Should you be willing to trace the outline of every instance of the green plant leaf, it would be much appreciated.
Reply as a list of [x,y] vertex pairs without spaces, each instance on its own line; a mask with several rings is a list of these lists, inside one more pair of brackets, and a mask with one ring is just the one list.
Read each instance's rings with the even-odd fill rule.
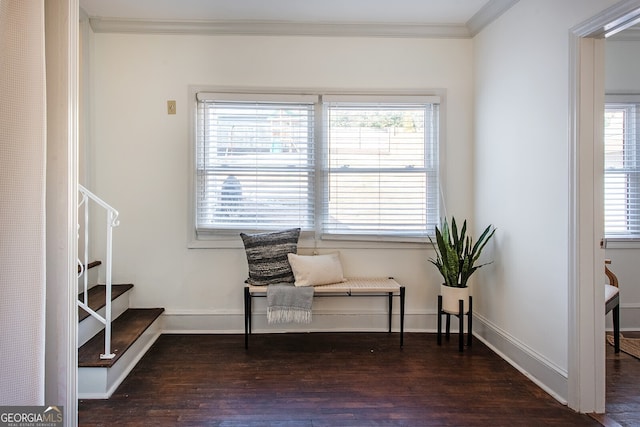
[[459,229],[454,217],[452,217],[450,228],[446,217],[442,222],[441,227],[435,226],[435,233],[436,239],[435,244],[429,236],[430,241],[434,246],[436,254],[435,259],[431,258],[428,260],[437,267],[443,278],[446,286],[457,287],[466,287],[468,279],[478,269],[492,262],[475,265],[488,241],[493,237],[496,230],[491,224],[483,231],[475,244],[472,237],[467,234],[467,220],[463,222],[462,228]]

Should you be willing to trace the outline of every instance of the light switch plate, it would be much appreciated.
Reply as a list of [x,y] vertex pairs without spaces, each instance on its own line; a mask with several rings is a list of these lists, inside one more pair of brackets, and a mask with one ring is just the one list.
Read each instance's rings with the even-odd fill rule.
[[174,100],[168,100],[167,103],[167,113],[171,115],[172,114],[176,114],[176,101]]

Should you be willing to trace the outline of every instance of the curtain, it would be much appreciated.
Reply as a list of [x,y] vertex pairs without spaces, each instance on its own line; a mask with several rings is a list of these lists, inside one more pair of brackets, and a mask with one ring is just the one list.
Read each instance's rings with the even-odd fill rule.
[[46,109],[44,19],[44,0],[0,0],[0,121],[0,385],[0,405],[44,405],[45,357],[45,198],[46,156]]

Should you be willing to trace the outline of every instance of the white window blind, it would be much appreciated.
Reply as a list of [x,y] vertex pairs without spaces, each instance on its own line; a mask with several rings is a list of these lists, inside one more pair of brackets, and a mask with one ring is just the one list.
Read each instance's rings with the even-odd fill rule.
[[273,230],[289,227],[299,227],[313,230],[315,174],[314,145],[314,105],[317,101],[317,96],[249,94],[222,94],[199,92],[197,97],[196,168],[196,228],[198,233],[229,231]]
[[325,120],[324,127],[327,144],[324,151],[323,172],[324,183],[322,232],[326,236],[351,236],[366,235],[426,237],[437,223],[439,215],[438,198],[438,123],[439,105],[436,98],[396,97],[392,98],[366,97],[324,96],[323,100]]
[[638,128],[640,124],[640,103],[623,102],[625,103],[607,103],[605,107],[605,195],[605,233],[607,237],[640,238],[640,137]]

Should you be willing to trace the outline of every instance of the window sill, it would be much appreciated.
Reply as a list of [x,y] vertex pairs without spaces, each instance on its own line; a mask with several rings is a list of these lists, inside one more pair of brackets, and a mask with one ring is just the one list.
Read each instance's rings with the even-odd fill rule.
[[640,238],[605,238],[605,249],[640,249]]
[[[377,239],[353,241],[349,240],[337,240],[321,239],[317,240],[312,237],[301,235],[298,245],[299,250],[303,252],[309,252],[319,250],[352,249],[424,249],[432,245],[428,242],[411,242],[392,240]],[[239,236],[210,236],[212,237],[198,239],[194,238],[189,241],[187,245],[187,249],[244,249],[243,243]]]

